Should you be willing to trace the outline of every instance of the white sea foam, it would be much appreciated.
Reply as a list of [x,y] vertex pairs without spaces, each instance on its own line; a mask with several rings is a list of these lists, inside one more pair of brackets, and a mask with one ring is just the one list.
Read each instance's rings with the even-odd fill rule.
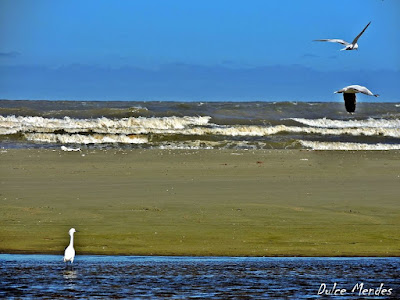
[[52,143],[75,144],[105,144],[112,143],[135,144],[139,144],[148,143],[148,138],[141,136],[117,135],[111,135],[113,134],[105,135],[99,134],[89,135],[85,135],[75,134],[71,135],[65,134],[39,133],[27,133],[23,135],[27,138],[25,139],[36,142]]
[[0,135],[6,135],[15,134],[19,132],[20,131],[16,128],[4,128],[0,127]]
[[17,132],[53,132],[57,130],[63,130],[70,133],[79,132],[86,132],[91,131],[101,133],[124,133],[128,134],[137,132],[143,129],[148,131],[152,129],[165,130],[177,130],[192,126],[207,125],[211,117],[206,116],[192,117],[187,116],[183,117],[174,117],[150,118],[140,117],[136,118],[132,117],[128,118],[116,119],[116,120],[103,117],[94,119],[73,119],[65,116],[63,119],[36,117],[8,116],[0,116],[0,127],[4,130],[13,130]]
[[257,137],[270,136],[285,133],[303,134],[327,136],[339,136],[343,135],[356,136],[374,136],[400,138],[400,120],[385,120],[381,119],[355,120],[343,121],[339,120],[319,119],[313,120],[296,118],[292,120],[304,123],[309,126],[290,126],[284,125],[268,126],[246,125],[218,125],[210,123],[210,117],[192,117],[134,118],[112,119],[105,118],[89,119],[73,119],[66,117],[62,119],[35,117],[0,116],[0,135],[21,133],[29,140],[38,142],[80,144],[119,143],[137,144],[149,142],[147,136],[156,135],[228,136],[237,137]]
[[[309,134],[330,135],[374,136],[381,136],[400,137],[400,130],[391,128],[350,128],[338,129],[326,128],[306,127],[302,127],[281,125],[265,127],[265,126],[244,126],[224,126],[226,127],[219,126],[202,128],[204,127],[198,127],[182,130],[178,133],[186,135],[214,135],[237,136],[269,136],[284,132],[291,133]],[[167,131],[163,133],[172,133],[174,132]]]
[[[384,136],[400,138],[400,128],[392,128],[365,127],[347,128],[332,128],[310,127],[288,126],[284,125],[268,126],[250,126],[246,125],[224,126],[213,125],[215,126],[200,126],[188,128],[169,129],[149,128],[142,127],[140,128],[119,128],[99,127],[90,129],[91,132],[106,135],[114,134],[115,135],[136,135],[157,134],[166,135],[164,134],[175,135],[197,135],[201,136],[205,135],[242,136],[269,136],[281,133],[313,134],[324,135],[329,135],[374,136]],[[50,130],[50,128],[37,127],[34,129],[21,131],[15,128],[9,129],[2,128],[0,132],[4,134],[8,134],[20,132],[25,133],[51,133],[56,131],[55,127]],[[78,128],[68,129],[64,128],[64,131],[71,134],[88,132],[90,130],[87,128]]]
[[206,145],[209,143],[201,143],[201,141],[194,141],[193,142],[189,142],[169,143],[164,143],[156,147],[157,149],[176,150],[196,150],[205,149],[207,150],[214,149],[214,147],[210,145]]
[[400,144],[380,144],[382,143],[375,144],[357,143],[335,142],[327,142],[311,141],[299,140],[300,144],[305,147],[310,148],[314,150],[349,150],[347,151],[356,150],[400,150]]
[[169,142],[163,142],[159,144],[154,146],[153,148],[162,149],[174,150],[175,149],[194,150],[203,149],[258,149],[263,149],[266,147],[266,143],[257,141],[258,142],[236,141],[226,141],[228,140],[220,141],[214,141],[194,140],[189,141]]
[[61,150],[63,151],[70,152],[78,152],[82,150],[79,148],[74,148],[63,146],[61,146]]
[[364,120],[333,120],[325,118],[319,119],[289,118],[295,121],[309,126],[327,128],[357,128],[361,127],[378,128],[395,128],[400,129],[400,119],[393,119],[389,120],[385,119],[375,119],[371,118]]

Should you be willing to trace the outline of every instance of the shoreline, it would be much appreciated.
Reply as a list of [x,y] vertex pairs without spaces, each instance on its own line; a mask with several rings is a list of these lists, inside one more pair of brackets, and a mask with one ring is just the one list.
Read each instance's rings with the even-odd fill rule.
[[400,151],[320,151],[298,150],[125,150],[121,149],[101,150],[86,150],[76,153],[45,149],[3,149],[0,156],[0,254],[61,254],[68,243],[68,228],[75,227],[79,232],[75,236],[75,248],[78,255],[105,255],[239,257],[400,257],[400,240],[392,234],[400,229],[398,196],[400,191]]
[[[318,256],[296,255],[289,256],[285,255],[279,255],[271,256],[265,255],[261,256],[253,255],[238,255],[234,256],[224,255],[192,255],[188,254],[184,255],[170,254],[125,254],[121,253],[117,254],[109,254],[87,253],[77,252],[75,256],[94,256],[117,257],[174,257],[197,258],[334,258],[332,259],[348,258],[400,258],[400,254],[396,255],[372,255],[368,256],[362,255],[350,255],[338,256],[322,255]],[[51,255],[63,257],[63,252],[30,252],[22,251],[14,250],[16,251],[4,252],[0,251],[0,255],[38,255],[40,256]]]

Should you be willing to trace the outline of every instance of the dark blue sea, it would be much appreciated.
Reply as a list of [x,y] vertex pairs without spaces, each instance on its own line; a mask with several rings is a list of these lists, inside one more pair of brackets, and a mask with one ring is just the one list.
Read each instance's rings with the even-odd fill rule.
[[0,254],[0,298],[5,299],[400,299],[400,258],[305,258],[221,257],[187,257],[127,256],[77,256],[73,266],[65,267],[61,256],[51,255],[18,255]]
[[355,150],[400,150],[400,103],[381,103],[359,102],[355,114],[346,113],[343,102],[176,102],[60,101],[26,101],[0,100],[0,149],[15,148],[33,148],[72,149],[92,148],[157,149],[239,149],[243,150],[270,149]]

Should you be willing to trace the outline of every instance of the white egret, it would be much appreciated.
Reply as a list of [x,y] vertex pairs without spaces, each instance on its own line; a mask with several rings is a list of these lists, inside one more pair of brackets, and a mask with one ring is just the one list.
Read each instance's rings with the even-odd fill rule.
[[71,262],[71,266],[73,262],[75,257],[75,250],[73,246],[74,238],[74,233],[76,232],[75,228],[71,228],[69,231],[70,238],[70,242],[68,246],[65,250],[64,255],[63,261],[66,263],[69,261]]
[[345,87],[343,89],[333,92],[336,93],[343,93],[343,97],[345,102],[345,105],[347,112],[352,113],[355,111],[356,105],[356,93],[361,93],[372,96],[379,97],[379,95],[377,94],[373,94],[370,90],[363,86],[357,85],[352,85]]
[[352,42],[353,43],[349,43],[341,39],[323,39],[313,40],[315,41],[319,41],[334,42],[339,43],[345,46],[346,47],[340,50],[358,50],[358,46],[357,42],[360,37],[364,32],[370,24],[372,22],[369,22],[365,27],[355,38]]

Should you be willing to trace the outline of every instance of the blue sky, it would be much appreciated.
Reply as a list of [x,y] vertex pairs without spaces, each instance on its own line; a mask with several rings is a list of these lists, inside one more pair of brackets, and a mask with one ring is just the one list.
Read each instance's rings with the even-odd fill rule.
[[[139,100],[223,100],[246,101],[252,100],[279,101],[288,100],[311,101],[336,101],[337,96],[331,93],[349,84],[361,84],[380,94],[382,101],[400,101],[400,0],[303,0],[250,1],[218,0],[187,1],[169,0],[125,1],[1,0],[0,5],[0,98],[17,99]],[[342,45],[311,41],[320,38],[341,38],[351,42],[370,20],[372,23],[360,39],[358,51],[339,51]]]

